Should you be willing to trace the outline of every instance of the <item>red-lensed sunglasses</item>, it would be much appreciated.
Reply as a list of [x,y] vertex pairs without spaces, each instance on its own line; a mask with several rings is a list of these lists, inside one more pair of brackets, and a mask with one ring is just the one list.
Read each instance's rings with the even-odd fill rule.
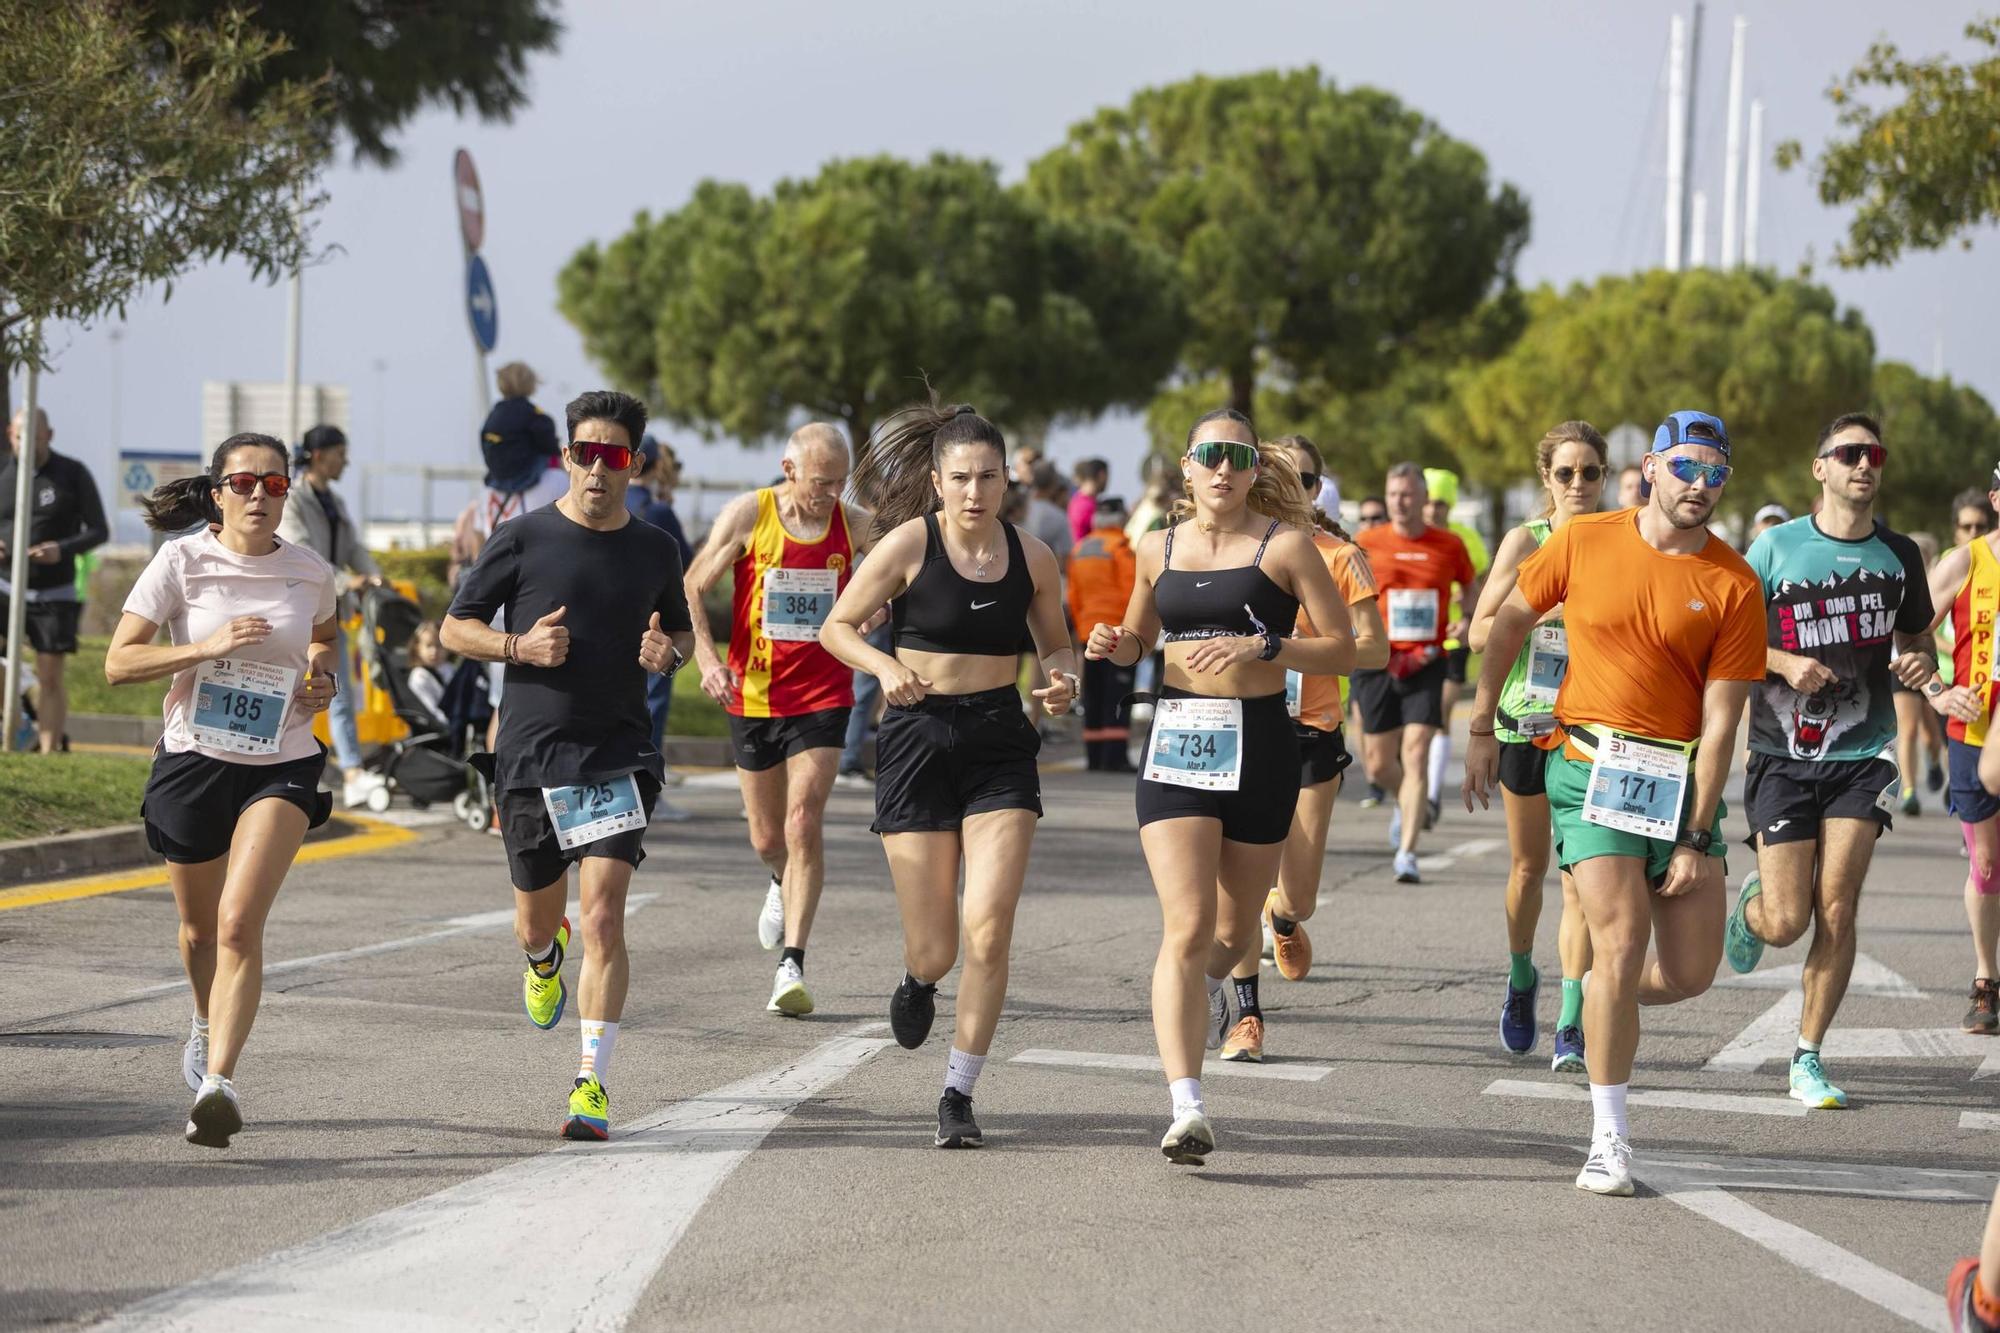
[[630,468],[634,450],[629,446],[592,441],[572,441],[569,447],[572,458],[579,467],[587,470],[601,460],[609,471],[624,471]]
[[225,486],[238,496],[249,496],[261,481],[267,497],[280,498],[286,496],[290,488],[290,481],[285,475],[274,473],[259,474],[245,471],[226,475],[218,479],[218,487]]
[[1879,470],[1885,465],[1887,453],[1885,446],[1878,443],[1843,443],[1824,450],[1817,456],[1822,459],[1832,457],[1844,467],[1852,468],[1857,467],[1865,456],[1871,469]]

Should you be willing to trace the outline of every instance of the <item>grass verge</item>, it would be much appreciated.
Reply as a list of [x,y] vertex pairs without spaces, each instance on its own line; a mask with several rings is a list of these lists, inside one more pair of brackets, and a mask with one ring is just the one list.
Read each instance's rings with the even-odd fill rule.
[[136,822],[150,766],[148,758],[76,753],[59,755],[0,753],[0,841],[30,838]]

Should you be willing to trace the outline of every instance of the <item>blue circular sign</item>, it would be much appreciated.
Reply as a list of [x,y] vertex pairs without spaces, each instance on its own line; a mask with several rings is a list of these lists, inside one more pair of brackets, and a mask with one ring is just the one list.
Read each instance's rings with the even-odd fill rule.
[[482,351],[491,353],[497,341],[498,321],[497,300],[489,274],[482,258],[475,254],[469,257],[466,272],[467,312],[472,332]]

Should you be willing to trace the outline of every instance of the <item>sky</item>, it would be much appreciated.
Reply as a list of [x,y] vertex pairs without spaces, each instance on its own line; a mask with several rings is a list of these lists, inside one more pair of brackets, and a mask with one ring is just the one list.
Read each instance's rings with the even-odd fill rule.
[[[639,210],[672,211],[707,177],[766,187],[840,157],[949,151],[996,161],[1009,181],[1094,109],[1197,73],[1226,74],[1313,63],[1339,84],[1383,87],[1485,152],[1493,178],[1511,182],[1530,199],[1534,231],[1518,267],[1522,283],[1570,283],[1659,264],[1663,239],[1666,44],[1673,4],[1462,0],[1344,0],[1340,3],[1024,0],[975,7],[892,0],[774,0],[732,5],[571,0],[560,48],[531,62],[530,105],[511,123],[482,123],[441,110],[420,114],[394,139],[403,157],[392,170],[341,162],[329,172],[318,238],[332,253],[304,276],[302,378],[349,387],[352,467],[342,489],[372,518],[411,513],[416,489],[399,465],[477,466],[476,376],[451,178],[454,150],[469,148],[481,174],[488,216],[483,255],[498,294],[500,330],[492,365],[523,358],[541,373],[545,408],[602,381],[555,304],[555,274],[580,245],[621,235]],[[91,463],[109,492],[119,449],[207,453],[200,412],[203,380],[282,380],[287,293],[224,263],[132,305],[125,320],[53,329],[54,372],[40,386],[61,450]],[[1709,192],[1709,262],[1718,258],[1731,19],[1749,20],[1746,95],[1766,101],[1766,150],[1789,137],[1815,152],[1835,127],[1824,89],[1883,35],[1913,54],[1968,51],[1961,30],[1975,8],[1951,3],[1885,6],[1863,0],[1748,0],[1704,9],[1693,185]],[[1764,170],[1760,259],[1787,274],[1805,264],[1873,326],[1879,355],[1946,372],[2000,402],[2000,365],[1981,321],[2000,288],[2000,238],[1983,229],[1974,248],[1908,256],[1891,269],[1849,274],[1830,264],[1843,216],[1819,204],[1806,172]],[[1116,490],[1133,486],[1145,437],[1135,419],[1109,417],[1052,434],[1055,457],[1107,456]],[[774,473],[776,453],[667,427],[692,477],[759,484]],[[446,522],[469,490],[440,485],[434,507]]]

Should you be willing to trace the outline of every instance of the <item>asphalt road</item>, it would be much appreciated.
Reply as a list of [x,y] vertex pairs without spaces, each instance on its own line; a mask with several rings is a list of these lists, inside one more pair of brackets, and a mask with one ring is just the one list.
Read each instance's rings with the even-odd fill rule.
[[[1205,1088],[1221,1146],[1204,1169],[1173,1168],[1155,1150],[1169,1107],[1153,1053],[1147,990],[1160,923],[1134,831],[1129,781],[1054,768],[1016,936],[1009,1007],[977,1095],[985,1151],[946,1153],[929,1146],[950,1028],[949,980],[931,1044],[911,1054],[886,1041],[885,999],[900,975],[900,931],[866,793],[836,792],[830,819],[830,876],[807,968],[819,1012],[790,1021],[763,1012],[775,960],[754,942],[762,887],[726,773],[674,793],[699,819],[653,830],[629,925],[634,983],[613,1071],[613,1144],[561,1145],[554,1135],[577,1056],[574,1017],[545,1035],[524,1020],[499,840],[444,827],[393,851],[297,867],[276,905],[266,955],[277,970],[239,1075],[250,1126],[224,1154],[186,1146],[178,1048],[187,1022],[164,886],[0,912],[0,1324],[144,1327],[1041,1328],[1153,1327],[1944,1328],[1943,1275],[1975,1246],[1993,1183],[2000,1122],[1982,1044],[1956,1034],[1970,972],[1956,827],[1934,810],[1883,841],[1861,914],[1862,968],[1827,1051],[1854,1108],[1806,1115],[1782,1094],[1801,946],[1770,953],[1754,979],[1647,1016],[1633,1116],[1639,1197],[1601,1200],[1571,1187],[1590,1128],[1582,1082],[1548,1072],[1555,986],[1544,987],[1542,1044],[1531,1058],[1500,1049],[1502,829],[1497,815],[1450,813],[1427,842],[1423,885],[1392,883],[1383,812],[1344,802],[1334,820],[1312,977],[1296,985],[1264,972],[1270,1062],[1247,1073],[1211,1062]],[[1553,979],[1556,892],[1537,954]]]

